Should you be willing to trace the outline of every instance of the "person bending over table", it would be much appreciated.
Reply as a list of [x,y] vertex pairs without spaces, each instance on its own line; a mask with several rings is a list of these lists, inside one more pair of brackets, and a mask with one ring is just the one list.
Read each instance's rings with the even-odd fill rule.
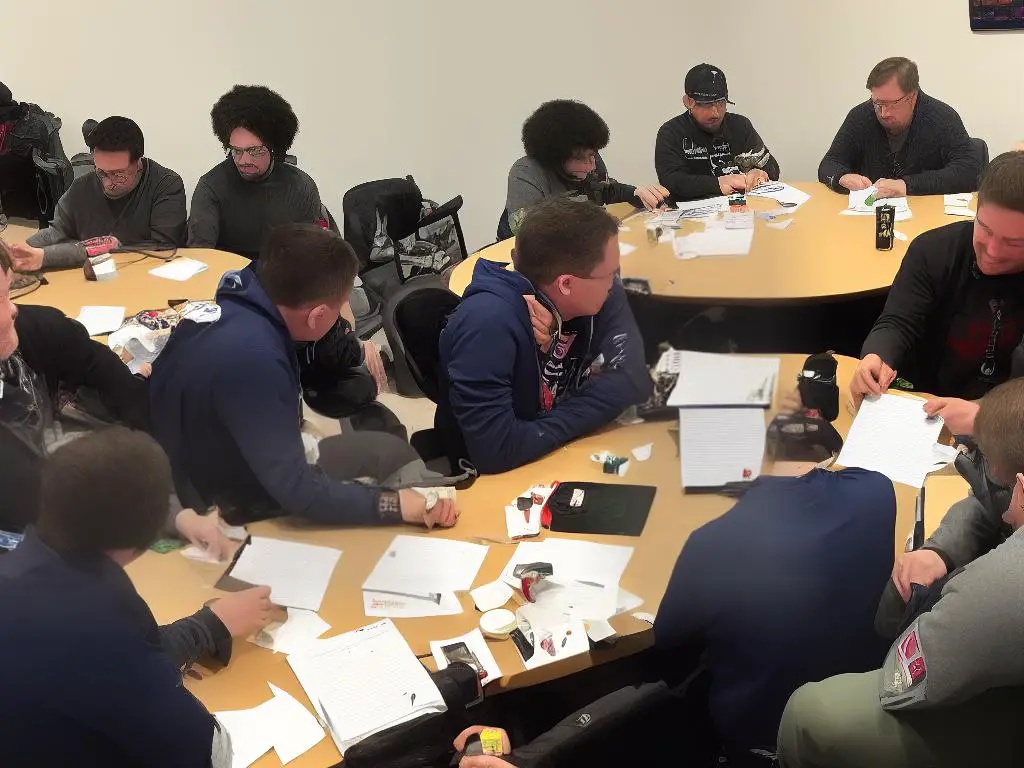
[[[73,435],[65,434],[59,416],[62,395],[85,387],[94,391],[111,417],[136,429],[150,429],[147,386],[145,380],[134,375],[108,347],[90,339],[84,327],[54,308],[28,305],[20,308],[10,300],[11,258],[6,245],[0,240],[0,486],[3,490],[0,506],[0,529],[18,533],[35,520],[38,509],[39,477],[51,451]],[[222,534],[215,515],[201,516],[192,509],[181,509],[173,499],[167,523],[168,533],[185,538],[219,557],[225,554],[232,543]]]
[[884,308],[863,345],[862,356],[850,386],[855,401],[887,391],[899,375],[916,389],[945,395],[925,404],[928,414],[942,416],[953,434],[969,435],[978,406],[974,400],[1005,379],[1024,375],[1024,154],[1010,151],[994,159],[982,176],[976,220],[953,223],[922,234],[911,243],[893,283]]
[[693,67],[685,77],[683,103],[687,111],[662,125],[657,134],[655,150],[655,163],[659,181],[675,199],[683,200],[743,192],[769,180],[779,180],[780,167],[747,117],[728,112],[728,89],[725,76],[721,69],[705,63]]
[[876,186],[879,197],[947,194],[976,191],[982,167],[980,153],[975,151],[960,116],[953,108],[921,91],[917,64],[903,57],[893,57],[878,63],[869,74],[866,86],[870,91],[870,100],[855,107],[850,111],[819,166],[817,179],[834,191],[844,193]]
[[95,165],[95,172],[77,178],[59,200],[50,226],[30,236],[25,243],[11,245],[15,270],[23,272],[79,266],[91,256],[110,251],[114,245],[85,241],[112,235],[123,246],[170,248],[178,246],[185,238],[186,202],[183,181],[177,173],[144,156],[144,136],[138,125],[128,117],[112,116],[100,121],[86,139]]
[[472,281],[441,335],[439,345],[441,371],[435,429],[453,465],[466,458],[481,472],[498,473],[525,464],[614,420],[624,409],[647,399],[654,387],[645,365],[642,342],[618,275],[619,264],[618,221],[593,203],[554,198],[533,207],[517,237],[513,258],[517,272],[481,258],[475,267]]
[[[300,367],[294,344],[319,341],[336,323],[353,284],[359,263],[350,245],[335,233],[313,224],[285,224],[275,229],[255,264],[225,275],[215,297],[223,312],[216,323],[180,322],[154,365],[150,388],[150,402],[155,434],[170,457],[181,502],[197,508],[218,506],[231,523],[282,515],[295,515],[330,524],[383,524],[403,522],[452,526],[458,515],[453,501],[410,489],[395,490],[387,484],[420,459],[406,442],[389,434],[358,432],[328,438],[321,442],[319,465],[308,465],[301,433]],[[360,484],[352,480],[367,477],[379,478],[385,487]],[[306,351],[315,355],[314,343]]]
[[526,155],[514,163],[509,172],[506,205],[499,224],[497,235],[499,240],[506,239],[517,233],[529,208],[550,197],[563,196],[605,204],[628,202],[651,209],[661,206],[670,193],[660,185],[636,187],[611,179],[599,151],[608,145],[610,136],[607,124],[594,110],[576,100],[553,100],[542,104],[523,124],[522,141]]
[[879,624],[890,628],[896,620],[895,639],[880,670],[833,677],[800,687],[787,704],[779,731],[778,756],[782,768],[827,768],[1017,766],[1024,751],[1024,732],[1020,727],[1020,714],[1024,705],[1024,624],[1019,601],[1024,587],[1024,442],[1024,380],[1014,380],[997,386],[983,400],[976,421],[976,442],[985,459],[971,471],[972,496],[952,506],[925,550],[906,555],[897,564],[879,610]]
[[253,588],[219,600],[192,616],[161,628],[123,570],[155,540],[163,523],[172,486],[168,460],[152,437],[122,427],[110,427],[58,448],[42,472],[40,518],[13,552],[0,557],[0,628],[7,665],[0,705],[0,738],[4,743],[5,764],[30,766],[199,765],[230,766],[230,741],[207,710],[182,684],[182,671],[205,652],[226,662],[230,656],[232,634],[242,638],[265,626],[271,615],[268,587]]

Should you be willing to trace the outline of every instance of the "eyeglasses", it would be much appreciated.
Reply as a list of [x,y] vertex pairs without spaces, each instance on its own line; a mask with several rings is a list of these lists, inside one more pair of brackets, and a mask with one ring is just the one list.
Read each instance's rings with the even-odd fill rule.
[[109,180],[118,184],[126,184],[132,177],[133,171],[129,169],[117,171],[104,171],[99,169],[95,169],[96,176],[102,181]]
[[596,163],[597,156],[596,152],[592,151],[588,152],[582,151],[573,154],[571,159],[578,162],[587,163]]
[[914,93],[909,93],[899,99],[891,101],[879,101],[871,100],[871,104],[877,113],[885,109],[893,109],[909,99]]
[[263,145],[250,146],[252,147],[241,148],[229,146],[229,152],[232,157],[237,159],[247,154],[253,159],[257,159],[266,155],[269,151],[267,147]]
[[721,99],[710,102],[695,102],[694,108],[702,110],[709,110],[725,109],[727,105],[727,99]]

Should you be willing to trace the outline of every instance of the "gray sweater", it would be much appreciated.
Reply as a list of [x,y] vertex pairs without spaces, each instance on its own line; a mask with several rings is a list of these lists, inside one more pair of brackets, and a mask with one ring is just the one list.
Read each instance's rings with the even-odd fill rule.
[[143,158],[141,177],[132,192],[122,198],[111,199],[104,196],[100,179],[93,172],[77,178],[59,200],[50,226],[30,236],[26,242],[33,247],[43,247],[43,269],[74,267],[83,264],[87,257],[86,250],[79,242],[95,237],[115,235],[123,247],[178,246],[184,238],[186,215],[186,203],[183,182],[179,175],[148,158]]

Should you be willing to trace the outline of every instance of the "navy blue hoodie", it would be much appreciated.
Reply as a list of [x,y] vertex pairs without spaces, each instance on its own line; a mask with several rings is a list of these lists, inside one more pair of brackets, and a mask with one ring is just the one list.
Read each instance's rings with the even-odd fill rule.
[[301,436],[300,370],[294,344],[282,317],[261,286],[251,266],[225,275],[215,297],[223,312],[218,322],[199,324],[187,320],[180,323],[155,363],[149,391],[154,433],[171,460],[177,491],[184,506],[219,505],[229,521],[245,521],[286,514],[302,516],[323,523],[377,524],[382,521],[377,509],[380,489],[332,479],[307,462]]
[[728,754],[745,753],[752,749],[775,750],[779,722],[788,698],[800,685],[834,675],[878,669],[889,645],[873,629],[878,601],[891,575],[894,558],[895,495],[891,481],[879,473],[854,468],[835,472],[818,469],[800,477],[763,477],[756,482],[728,513],[693,532],[682,549],[657,615],[654,630],[658,648],[677,650],[679,658],[692,658],[692,651],[703,651],[711,676],[709,704],[718,735]]
[[[625,408],[648,399],[653,385],[644,362],[643,344],[620,282],[616,279],[612,291],[598,314],[563,322],[548,353],[542,353],[535,340],[524,295],[533,295],[559,318],[553,306],[524,276],[481,258],[463,298],[442,333],[439,344],[441,367],[435,429],[450,459],[468,458],[481,473],[499,473],[523,465],[614,420]],[[600,373],[591,377],[589,368],[600,355],[605,363]]]
[[149,609],[122,568],[105,555],[97,553],[64,557],[49,548],[30,527],[23,542],[11,553],[0,556],[0,640],[5,660],[0,705],[0,739],[4,766],[78,766],[82,767],[149,766],[156,768],[210,766],[215,719],[182,684],[182,674],[162,648],[158,627]]

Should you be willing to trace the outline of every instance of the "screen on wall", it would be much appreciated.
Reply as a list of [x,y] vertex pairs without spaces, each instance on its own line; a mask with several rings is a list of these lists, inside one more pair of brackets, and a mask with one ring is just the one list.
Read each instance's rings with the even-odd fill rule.
[[970,8],[970,21],[972,30],[1024,29],[1024,0],[968,0]]

